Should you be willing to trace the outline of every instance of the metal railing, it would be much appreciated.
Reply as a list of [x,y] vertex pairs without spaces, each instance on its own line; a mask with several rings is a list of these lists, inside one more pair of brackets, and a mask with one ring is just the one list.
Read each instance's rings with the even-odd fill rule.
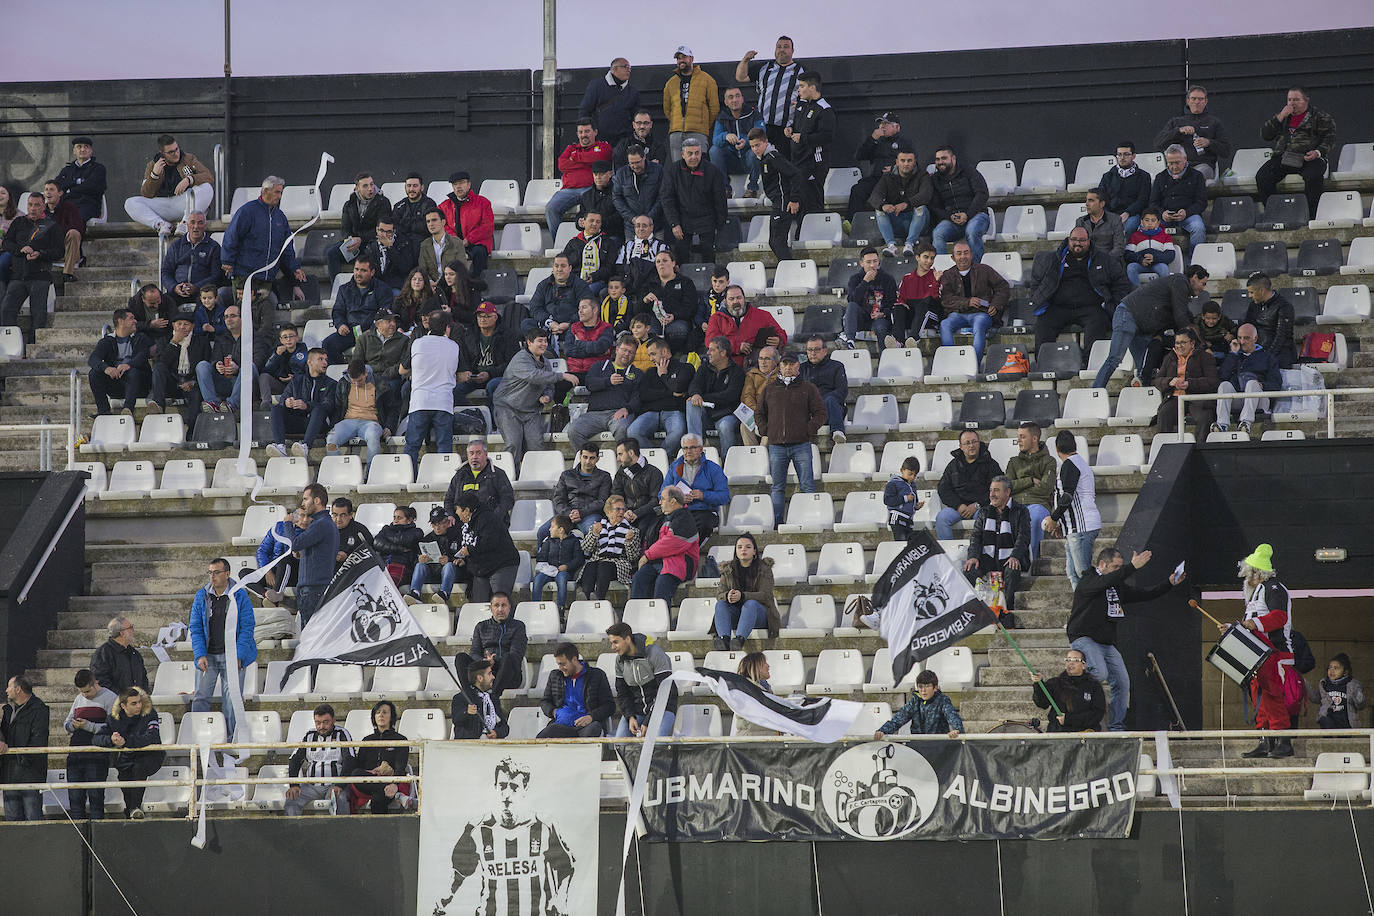
[[[6,424],[0,425],[0,432],[28,432],[40,434],[40,450],[44,441],[42,434],[46,432],[61,431],[65,433],[66,442],[67,466],[71,465],[75,460],[75,447],[76,427],[69,423],[55,423],[46,421],[32,424]],[[40,455],[40,464],[45,464],[44,470],[51,470],[51,458],[50,454],[46,458]]]
[[[1176,396],[1177,404],[1177,430],[1183,431],[1186,405],[1191,402],[1208,401],[1262,399],[1281,399],[1299,397],[1322,396],[1326,401],[1327,438],[1336,438],[1335,419],[1335,397],[1340,396],[1374,394],[1374,388],[1368,387],[1331,389],[1327,388],[1274,391],[1224,393],[1190,393]],[[1206,431],[1200,431],[1205,438]]]
[[[73,368],[69,374],[69,423],[73,431],[78,435],[82,426],[82,388],[79,370]],[[74,458],[74,451],[69,450],[69,467]]]
[[[1222,741],[1219,765],[1165,765],[1159,762],[1138,768],[1136,776],[1185,781],[1189,777],[1255,778],[1273,776],[1362,775],[1367,790],[1374,778],[1374,730],[1295,729],[1279,732],[1244,730],[1216,730],[1181,732],[1094,732],[964,734],[952,739],[944,735],[889,735],[885,740],[916,744],[963,741],[975,743],[1081,741],[1127,738],[1142,739],[1145,751],[1178,744],[1205,741]],[[207,787],[318,784],[406,783],[418,786],[423,776],[426,740],[388,742],[387,747],[404,747],[419,754],[417,771],[386,776],[358,775],[332,777],[229,775],[212,778],[203,774],[204,744],[164,744],[141,749],[188,756],[184,775],[174,778],[115,781],[10,783],[4,786],[7,791],[127,788],[180,788],[186,793],[172,803],[177,807],[187,805],[187,820],[198,816],[197,791]],[[1369,745],[1362,766],[1321,767],[1303,763],[1284,763],[1271,766],[1250,762],[1228,764],[1230,758],[1240,759],[1239,748],[1264,737],[1320,739],[1344,739]],[[777,736],[662,738],[656,745],[672,746],[728,743],[807,744],[805,738]],[[213,743],[207,746],[213,752],[279,753],[300,748],[319,749],[319,742],[273,742]],[[7,753],[65,757],[69,754],[118,753],[119,749],[100,747],[58,747],[26,748],[10,747]],[[562,739],[553,742],[535,739],[504,739],[500,743],[512,746],[579,743],[604,745],[640,744],[638,739],[604,737],[592,739]],[[375,741],[330,742],[332,746],[352,748],[378,747]],[[851,745],[872,742],[871,736],[856,736],[843,738],[838,744]],[[1275,802],[1291,802],[1295,796],[1274,794]],[[1338,790],[1353,799],[1359,796],[1358,790]],[[1228,754],[1225,741],[1238,746],[1236,754]],[[1374,793],[1368,799],[1360,804],[1374,807]],[[163,767],[183,765],[164,761]]]
[[213,148],[212,155],[212,167],[214,175],[216,193],[215,194],[215,211],[216,219],[224,219],[225,207],[223,194],[226,187],[225,182],[225,159],[223,143],[216,143]]

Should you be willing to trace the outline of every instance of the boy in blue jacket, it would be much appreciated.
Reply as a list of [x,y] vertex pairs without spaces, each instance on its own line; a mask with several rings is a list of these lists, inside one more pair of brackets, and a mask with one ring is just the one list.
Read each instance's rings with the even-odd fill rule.
[[914,512],[924,506],[924,501],[919,499],[915,482],[921,470],[920,459],[912,455],[904,460],[897,473],[886,484],[883,494],[883,503],[889,509],[888,520],[895,541],[905,541],[910,537],[913,527],[912,521]]
[[189,627],[193,652],[199,673],[191,708],[193,712],[209,711],[216,684],[220,685],[228,738],[233,741],[236,723],[235,711],[229,696],[226,644],[227,619],[232,605],[236,617],[235,643],[237,658],[236,675],[240,697],[243,689],[244,669],[257,661],[257,649],[254,634],[255,623],[252,605],[245,590],[230,592],[230,567],[227,560],[218,557],[208,564],[209,583],[198,590],[193,600]]
[[911,734],[946,734],[951,738],[956,738],[964,728],[962,719],[948,697],[938,689],[938,676],[932,671],[926,670],[917,674],[915,692],[910,700],[893,714],[892,718],[882,725],[873,737],[878,740],[895,733],[907,722],[911,722]]
[[533,600],[541,602],[544,587],[551,582],[555,583],[560,617],[565,619],[569,604],[567,600],[568,582],[574,581],[584,561],[584,555],[578,538],[570,536],[576,530],[569,517],[561,515],[552,518],[548,536],[539,544],[535,560],[535,571],[531,590]]

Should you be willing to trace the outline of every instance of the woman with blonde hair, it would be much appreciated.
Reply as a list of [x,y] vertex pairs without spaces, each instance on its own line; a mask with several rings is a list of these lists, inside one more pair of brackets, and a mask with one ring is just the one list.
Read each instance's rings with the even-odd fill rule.
[[[768,693],[772,692],[768,679],[770,675],[769,663],[763,652],[756,651],[745,654],[739,662],[737,673],[743,676]],[[759,726],[736,714],[734,720],[732,736],[773,736],[780,733]]]
[[[112,762],[121,782],[143,781],[156,773],[165,760],[165,752],[158,750],[138,750],[161,744],[159,717],[148,694],[140,687],[129,687],[120,693],[113,715],[93,740],[93,744],[116,749]],[[128,786],[121,789],[125,800],[126,818],[141,819],[145,816],[141,806],[146,789],[141,786]]]
[[582,550],[586,559],[581,572],[580,584],[584,593],[593,600],[604,600],[611,583],[617,581],[628,586],[636,568],[640,552],[639,531],[625,518],[626,500],[622,495],[611,495],[603,504],[604,519],[594,522],[582,539]]

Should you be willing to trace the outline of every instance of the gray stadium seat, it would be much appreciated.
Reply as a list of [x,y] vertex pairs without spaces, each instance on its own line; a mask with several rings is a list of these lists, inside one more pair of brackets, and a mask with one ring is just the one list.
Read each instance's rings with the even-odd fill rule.
[[511,268],[501,268],[497,269],[489,268],[482,275],[481,279],[487,284],[487,289],[483,297],[495,303],[507,303],[513,301],[520,290],[518,277],[515,270]]
[[1286,289],[1275,289],[1281,294],[1293,305],[1296,323],[1301,324],[1313,323],[1321,310],[1320,296],[1317,290],[1311,287],[1295,287]]
[[807,307],[797,334],[798,339],[804,340],[814,334],[819,334],[827,340],[833,340],[842,332],[844,307],[840,305],[815,304]]
[[1001,391],[966,391],[962,399],[959,416],[955,426],[964,429],[990,429],[1000,427],[1006,424],[1005,403]]
[[998,371],[1004,364],[1009,353],[1018,352],[1029,359],[1026,346],[1019,343],[999,343],[988,345],[985,351],[981,377],[983,381],[1017,381],[1025,378],[1027,373],[1010,373],[1002,374]]
[[1033,422],[1044,428],[1052,426],[1059,417],[1059,405],[1058,396],[1055,391],[1046,389],[1026,389],[1018,393],[1013,411],[1011,426],[1017,426],[1026,422]]
[[1031,366],[1030,378],[1045,380],[1057,379],[1061,380],[1075,377],[1084,366],[1082,353],[1078,344],[1074,342],[1059,342],[1052,341],[1042,344]]
[[860,247],[871,245],[876,247],[881,246],[884,242],[876,220],[876,214],[873,210],[855,213],[851,222],[851,230],[849,234],[849,245]]
[[1242,260],[1237,269],[1237,275],[1244,277],[1261,270],[1271,276],[1288,273],[1288,260],[1286,244],[1280,241],[1254,241],[1246,246]]
[[1297,259],[1293,273],[1300,276],[1309,276],[1328,275],[1338,273],[1342,265],[1341,242],[1337,237],[1326,239],[1309,239],[1301,242]]
[[858,270],[858,258],[852,257],[841,257],[830,260],[826,281],[826,286],[833,289],[842,289],[846,287],[849,277]]
[[198,416],[193,430],[188,440],[189,443],[203,443],[205,448],[220,448],[238,445],[238,422],[232,413],[203,413]]
[[1221,306],[1223,315],[1238,324],[1244,320],[1244,316],[1250,305],[1251,301],[1246,290],[1242,289],[1231,289],[1224,292],[1222,297]]
[[1263,215],[1256,220],[1254,228],[1261,230],[1279,230],[1306,227],[1309,218],[1308,204],[1305,194],[1275,194],[1270,196],[1265,204]]
[[1207,225],[1208,231],[1213,233],[1242,232],[1254,227],[1257,213],[1257,208],[1254,199],[1248,196],[1220,197],[1213,200]]
[[712,273],[716,267],[715,263],[691,262],[680,266],[679,274],[691,280],[699,294],[704,294],[710,290],[710,281]]

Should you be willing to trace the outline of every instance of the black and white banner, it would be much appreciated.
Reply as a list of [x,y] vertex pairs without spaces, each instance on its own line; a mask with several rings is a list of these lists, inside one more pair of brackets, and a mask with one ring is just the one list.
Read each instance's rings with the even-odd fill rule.
[[436,742],[426,742],[422,774],[417,909],[418,916],[469,916],[473,914],[597,916],[598,824],[600,793],[600,745],[568,742],[540,745],[480,741]]
[[[652,755],[640,815],[641,830],[649,839],[665,841],[769,840],[776,841],[933,839],[940,840],[1126,838],[1132,824],[1141,741],[1135,738],[981,743],[974,741],[885,741],[839,746],[728,742],[705,744],[660,744]],[[641,748],[627,744],[618,748],[628,773],[635,774]]]
[[444,662],[432,642],[409,611],[394,583],[371,547],[364,545],[351,553],[336,572],[318,607],[301,633],[299,646],[279,685],[284,686],[291,673],[301,667],[322,664],[350,664],[397,667],[444,667]]
[[863,704],[848,700],[809,697],[794,699],[781,698],[766,692],[741,674],[698,667],[694,674],[687,672],[674,672],[674,681],[693,681],[708,687],[727,704],[733,713],[761,727],[801,737],[820,743],[833,743],[846,735],[863,709]]
[[879,616],[879,632],[890,648],[894,683],[899,683],[917,663],[995,623],[997,615],[974,592],[957,563],[946,554],[926,530],[912,534],[905,550],[894,559],[877,583],[872,594],[873,612]]

